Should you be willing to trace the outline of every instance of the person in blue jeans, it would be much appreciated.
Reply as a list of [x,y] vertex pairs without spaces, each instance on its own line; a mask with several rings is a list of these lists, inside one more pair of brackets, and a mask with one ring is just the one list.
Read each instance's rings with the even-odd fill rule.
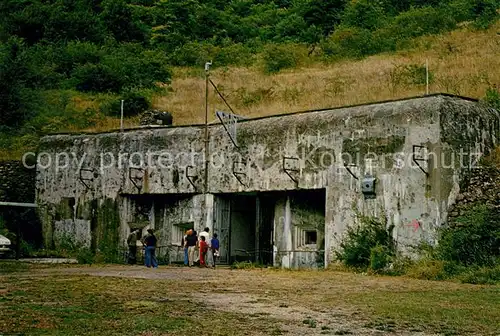
[[189,265],[188,249],[187,242],[187,237],[192,234],[192,230],[187,230],[186,233],[183,238],[181,245],[184,251],[184,265],[187,266]]
[[157,239],[154,233],[153,229],[147,229],[148,235],[144,238],[143,243],[145,247],[145,265],[149,268],[151,267],[156,268],[158,267],[158,263],[155,255],[155,251],[157,244]]

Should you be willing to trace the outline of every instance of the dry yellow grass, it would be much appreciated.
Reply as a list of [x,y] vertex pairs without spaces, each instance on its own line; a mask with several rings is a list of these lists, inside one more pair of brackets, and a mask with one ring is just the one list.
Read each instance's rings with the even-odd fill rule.
[[[211,71],[211,78],[237,114],[248,117],[271,115],[303,110],[334,107],[421,95],[426,93],[426,85],[405,85],[395,82],[390,75],[398,66],[411,65],[424,65],[428,59],[432,82],[429,88],[430,93],[442,92],[482,99],[488,87],[495,84],[500,85],[500,22],[485,31],[473,31],[465,26],[452,32],[436,36],[422,37],[414,41],[413,48],[395,53],[385,53],[359,60],[347,60],[331,64],[315,63],[308,60],[303,67],[283,71],[273,75],[265,75],[258,65],[250,68],[216,68]],[[175,125],[181,125],[203,123],[205,116],[205,81],[202,69],[175,68],[171,92],[153,98],[153,108],[170,111],[173,115]],[[209,85],[209,122],[216,121],[215,109],[229,110]],[[107,117],[86,131],[100,132],[119,128],[120,122],[118,118]],[[126,127],[139,125],[137,118],[124,121]],[[66,131],[78,131],[73,127],[69,126]]]
[[[333,107],[407,97],[425,94],[425,85],[404,85],[394,81],[390,75],[400,65],[424,65],[428,59],[432,80],[429,89],[430,93],[442,92],[478,98],[484,97],[486,90],[494,84],[500,86],[500,22],[485,31],[472,31],[466,26],[446,34],[419,38],[413,42],[413,48],[395,53],[385,53],[359,60],[349,60],[326,64],[303,59],[303,67],[283,71],[273,75],[265,75],[259,65],[248,68],[214,68],[210,76],[238,115],[249,117],[262,116],[304,110]],[[205,118],[205,82],[203,69],[175,68],[171,92],[153,97],[153,108],[169,111],[173,114],[175,125],[203,123]],[[94,120],[94,126],[83,130],[62,120],[55,119],[48,126],[52,132],[103,132],[120,128],[120,118],[99,115],[85,117]],[[87,107],[98,109],[100,100],[106,97],[88,99],[84,96],[73,96],[70,103],[76,110],[84,112]],[[216,121],[215,109],[229,111],[213,89],[209,86],[209,122]],[[0,158],[20,159],[26,144],[18,144],[19,152],[0,149]],[[124,119],[126,129],[140,124],[136,117]]]
[[[214,68],[210,75],[237,114],[248,117],[262,116],[304,110],[333,107],[407,97],[425,94],[425,85],[403,85],[394,81],[390,75],[400,65],[424,65],[428,59],[432,80],[430,87],[430,93],[442,92],[478,98],[484,97],[486,90],[495,84],[500,86],[500,21],[488,30],[479,32],[470,30],[465,26],[452,32],[436,36],[423,37],[414,41],[413,48],[395,53],[385,53],[359,60],[349,60],[328,64],[304,60],[302,67],[283,71],[273,75],[265,75],[258,65],[250,68]],[[171,92],[153,98],[153,107],[172,112],[175,126],[205,122],[205,82],[202,69],[184,68],[175,68]],[[62,121],[56,124],[52,123],[51,129],[56,128],[58,132],[76,132],[80,131],[99,132],[120,129],[120,118],[96,116],[94,126],[83,130]],[[215,109],[229,111],[213,89],[209,86],[209,122],[216,121]],[[88,107],[98,108],[99,100],[73,96],[71,104],[82,112]],[[10,150],[0,149],[0,158],[18,159],[22,156],[25,145],[19,144],[17,152]],[[125,119],[124,124],[126,128],[139,125],[138,117]]]
[[[438,36],[426,37],[417,40],[413,49],[393,54],[381,54],[358,61],[345,61],[333,64],[315,64],[269,76],[264,74],[257,68],[240,68],[218,69],[212,71],[211,76],[233,108],[239,114],[248,117],[284,113],[295,111],[355,104],[425,94],[425,85],[417,85],[409,86],[395,85],[391,78],[391,73],[397,65],[413,64],[424,65],[427,58],[433,79],[430,88],[430,93],[443,92],[478,98],[483,97],[487,88],[493,84],[500,84],[500,36],[496,34],[500,29],[500,23],[483,32],[473,32],[465,28]],[[205,107],[205,82],[202,76],[189,76],[193,69],[176,69],[172,85],[174,93],[154,98],[154,107],[173,112],[174,124],[204,123]],[[229,110],[210,87],[209,109],[210,120],[215,120],[215,109]]]

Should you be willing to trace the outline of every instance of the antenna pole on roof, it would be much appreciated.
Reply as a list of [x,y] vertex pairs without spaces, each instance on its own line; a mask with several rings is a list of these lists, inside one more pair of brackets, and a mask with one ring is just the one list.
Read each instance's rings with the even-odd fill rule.
[[121,100],[121,113],[120,126],[120,130],[123,131],[123,122],[124,114],[123,110],[124,104],[124,100]]
[[204,182],[204,193],[207,194],[208,192],[208,173],[209,163],[208,165],[209,159],[209,147],[208,124],[208,97],[209,75],[209,69],[212,64],[211,60],[205,64],[205,80],[206,78],[205,89],[205,135],[204,133],[205,141],[205,159]]
[[429,95],[429,70],[428,59],[426,59],[426,94]]

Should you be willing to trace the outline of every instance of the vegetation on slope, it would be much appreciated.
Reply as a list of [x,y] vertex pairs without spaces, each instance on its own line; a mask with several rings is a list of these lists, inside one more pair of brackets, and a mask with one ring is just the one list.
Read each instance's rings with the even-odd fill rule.
[[[427,57],[431,58],[432,90],[481,96],[500,79],[494,69],[498,68],[498,24],[499,0],[382,0],[378,1],[358,0],[237,0],[223,2],[210,0],[49,0],[8,0],[0,2],[0,13],[3,19],[0,25],[0,147],[2,154],[19,158],[23,150],[35,147],[39,136],[50,132],[116,128],[121,99],[126,100],[125,111],[128,118],[151,106],[167,109],[172,112],[176,123],[200,121],[204,93],[203,66],[206,61],[213,60],[215,79],[221,90],[243,115],[269,114],[297,108],[311,108],[387,98],[422,92],[422,65]],[[425,37],[431,34],[450,33],[439,37]],[[385,52],[398,54],[366,57]]]
[[500,228],[498,224],[500,220],[500,211],[493,205],[474,203],[461,216],[451,221],[451,225],[439,228],[438,232],[439,236],[437,245],[431,245],[424,241],[414,247],[419,259],[413,260],[404,256],[397,251],[392,235],[391,228],[387,229],[387,223],[377,219],[360,215],[358,225],[348,228],[336,254],[337,260],[348,268],[374,273],[394,275],[405,275],[419,279],[436,280],[457,280],[464,283],[481,284],[500,284]]

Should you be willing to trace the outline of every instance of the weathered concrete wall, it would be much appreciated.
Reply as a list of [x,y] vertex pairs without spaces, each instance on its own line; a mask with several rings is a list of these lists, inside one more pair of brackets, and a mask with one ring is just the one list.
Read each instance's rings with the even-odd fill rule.
[[[458,193],[461,174],[456,164],[444,169],[443,164],[456,150],[458,144],[466,145],[465,152],[473,149],[486,150],[496,143],[498,136],[498,114],[490,110],[486,114],[478,103],[452,97],[439,95],[427,97],[353,107],[250,120],[239,123],[237,140],[240,147],[236,149],[221,125],[210,125],[209,193],[225,193],[307,189],[326,189],[324,233],[327,265],[332,259],[333,253],[346,227],[354,223],[354,208],[368,215],[385,216],[389,224],[395,225],[394,235],[402,249],[421,239],[433,241],[435,231],[446,219],[448,206]],[[38,201],[41,205],[47,236],[51,236],[49,211],[55,211],[64,198],[75,197],[81,205],[96,199],[108,199],[114,201],[115,207],[106,207],[103,211],[127,208],[126,195],[149,194],[187,194],[199,193],[203,190],[204,150],[203,128],[194,126],[140,130],[94,135],[44,137],[40,151],[49,153],[41,159],[42,165],[37,182]],[[282,234],[279,250],[293,250],[293,206],[285,201],[277,207],[276,217],[283,210],[283,217],[288,219],[276,224]],[[45,164],[49,157],[55,160],[59,152],[70,153],[75,159],[71,169],[59,169]],[[366,200],[361,192],[361,182],[365,174],[372,174],[377,178],[375,198]],[[201,216],[196,216],[198,229],[211,225],[213,198],[209,197]],[[412,161],[415,146],[422,146],[434,153],[427,162],[420,162],[423,171]],[[122,239],[126,234],[129,217],[127,210],[122,210],[119,217]],[[169,215],[165,214],[164,220],[154,220],[168,238]],[[354,164],[351,175],[344,166],[345,161]],[[97,228],[105,228],[107,224],[99,221],[102,216],[98,216]],[[159,167],[162,158],[167,167]],[[78,171],[79,166],[90,170]],[[192,208],[202,209],[205,205]]]
[[[323,263],[324,255],[324,233],[325,225],[324,204],[311,204],[314,202],[307,198],[308,194],[301,195],[300,191],[290,195],[281,197],[276,201],[274,224],[274,238],[276,249],[276,256],[274,262],[275,267],[310,268],[314,268]],[[314,231],[317,235],[317,242],[314,244],[307,244],[305,238],[308,231]]]
[[[445,154],[441,164],[442,169],[440,179],[433,182],[441,192],[442,208],[451,208],[458,197],[465,197],[458,195],[471,183],[476,183],[478,173],[481,169],[480,161],[500,144],[500,116],[499,112],[482,104],[464,100],[453,101],[453,104],[446,100],[441,105],[440,121],[441,129],[440,137],[442,150]],[[443,222],[447,221],[448,211],[444,211]],[[485,192],[486,196],[491,193]]]
[[182,262],[184,259],[184,252],[180,244],[185,232],[188,228],[194,228],[197,232],[201,232],[203,228],[204,209],[203,209],[205,201],[203,195],[197,195],[195,196],[179,196],[178,198],[168,201],[168,197],[164,199],[155,199],[155,207],[159,209],[159,214],[154,227],[158,238],[158,244],[160,248],[158,252],[159,256],[169,255],[170,262]]
[[[94,214],[94,227],[89,230],[94,233],[95,246],[108,242],[99,243],[99,237],[105,237],[109,227],[113,228],[112,237],[119,236],[115,240],[124,241],[129,231],[129,223],[136,221],[133,205],[128,198],[119,195],[146,193],[192,193],[193,189],[188,180],[177,170],[192,164],[190,156],[191,151],[199,151],[197,144],[199,129],[179,128],[142,131],[138,132],[101,134],[96,136],[83,135],[79,136],[61,135],[42,139],[38,154],[37,200],[40,216],[44,224],[45,246],[54,247],[54,233],[58,233],[54,226],[77,226],[69,232],[81,232],[75,238],[82,243],[89,241],[88,233],[91,220],[90,215]],[[91,209],[81,212],[81,218],[64,217],[64,221],[71,219],[72,223],[61,224],[59,216],[68,213],[58,209],[65,205],[65,199],[74,198],[82,209]],[[130,166],[141,167],[141,159],[136,153],[144,153],[142,158],[144,165],[161,159],[171,168],[163,176],[156,171],[130,170]],[[159,158],[153,154],[166,148],[172,149],[169,154]],[[115,217],[114,211],[118,208],[121,217]],[[79,219],[77,224],[74,219]]]

